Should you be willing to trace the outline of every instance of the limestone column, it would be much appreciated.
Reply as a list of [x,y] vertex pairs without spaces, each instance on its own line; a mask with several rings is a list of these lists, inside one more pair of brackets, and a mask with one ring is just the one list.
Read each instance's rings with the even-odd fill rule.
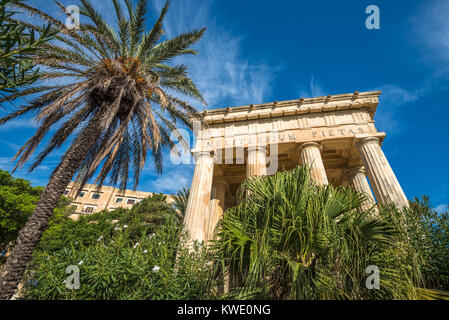
[[306,142],[301,145],[300,149],[301,149],[300,153],[302,162],[302,165],[307,165],[310,169],[310,174],[313,180],[319,185],[327,185],[328,181],[324,166],[321,155],[322,148],[320,143],[315,142]]
[[409,207],[408,201],[396,177],[383,152],[380,146],[380,141],[378,137],[368,137],[361,140],[356,144],[361,156],[364,165],[368,172],[368,176],[376,198],[380,203],[388,203],[393,202],[399,207]]
[[361,211],[365,211],[371,208],[375,204],[375,200],[370,187],[367,180],[366,175],[366,171],[364,167],[357,167],[346,170],[345,175],[348,181],[355,191],[366,194],[367,198],[360,206]]
[[193,178],[191,186],[189,199],[184,220],[184,224],[190,235],[191,240],[205,241],[207,237],[207,225],[209,209],[209,205],[211,194],[213,176],[214,158],[211,153],[202,151],[195,154],[196,164]]
[[214,237],[215,228],[218,222],[222,217],[225,209],[225,198],[227,183],[222,180],[218,180],[213,182],[208,218],[207,224],[207,235],[206,239],[211,241]]
[[266,175],[267,171],[266,164],[266,151],[264,147],[260,146],[253,147],[248,147],[247,152],[246,177]]

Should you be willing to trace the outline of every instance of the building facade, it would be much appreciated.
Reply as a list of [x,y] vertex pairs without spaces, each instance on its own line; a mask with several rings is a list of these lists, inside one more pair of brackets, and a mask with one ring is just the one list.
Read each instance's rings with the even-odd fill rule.
[[196,146],[191,150],[196,162],[189,200],[184,222],[193,240],[204,241],[211,239],[217,222],[227,208],[237,204],[237,189],[245,178],[256,175],[271,175],[280,170],[287,170],[299,165],[306,165],[310,167],[312,178],[319,184],[348,185],[369,196],[364,206],[372,206],[376,200],[381,203],[393,202],[399,207],[408,206],[408,201],[381,147],[386,133],[377,131],[373,120],[381,91],[372,91],[321,97],[243,106],[205,111],[203,115],[204,122],[208,125],[198,129]]
[[[104,210],[111,210],[122,207],[123,208],[131,208],[134,204],[139,202],[143,199],[152,195],[154,193],[140,191],[126,190],[123,192],[116,188],[109,186],[102,186],[99,191],[96,184],[86,184],[77,197],[75,197],[76,188],[74,182],[71,182],[64,192],[65,195],[73,199],[71,205],[74,209],[74,214],[92,214],[92,213]],[[170,204],[174,201],[173,197],[167,194],[167,200]]]

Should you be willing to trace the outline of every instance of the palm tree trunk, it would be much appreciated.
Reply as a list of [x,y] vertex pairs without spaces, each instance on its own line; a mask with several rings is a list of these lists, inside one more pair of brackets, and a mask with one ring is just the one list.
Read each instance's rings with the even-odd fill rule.
[[33,214],[31,215],[26,224],[20,231],[13,250],[11,254],[0,272],[0,299],[10,299],[14,294],[28,264],[31,259],[33,251],[39,242],[43,233],[48,226],[49,219],[60,198],[92,146],[99,137],[102,131],[102,127],[100,123],[103,112],[97,112],[86,127],[67,152],[61,162],[53,173],[46,188],[42,193]]

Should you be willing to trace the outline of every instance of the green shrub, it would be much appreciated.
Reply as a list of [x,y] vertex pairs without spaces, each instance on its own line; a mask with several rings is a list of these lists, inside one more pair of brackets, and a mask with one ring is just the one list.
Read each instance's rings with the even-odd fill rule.
[[[126,231],[114,231],[110,239],[101,238],[94,244],[87,246],[78,243],[52,253],[40,251],[36,254],[26,276],[25,297],[29,299],[187,299],[202,299],[206,298],[210,285],[209,281],[210,277],[205,254],[198,248],[191,253],[180,243],[185,241],[185,236],[180,236],[180,225],[172,223],[161,226],[154,235],[142,235],[135,243],[136,235]],[[69,275],[65,273],[66,268],[71,265],[79,266],[80,274],[80,289],[68,289],[65,285],[65,281]]]
[[18,235],[18,231],[24,226],[29,217],[33,212],[42,189],[40,186],[36,188],[31,186],[30,182],[24,179],[16,178],[12,177],[8,172],[0,169],[0,249],[3,249],[10,241],[14,241]]
[[415,198],[410,207],[405,213],[407,220],[408,232],[410,240],[418,255],[421,269],[426,286],[425,287],[449,291],[449,212],[437,213],[432,207],[428,197],[424,196],[421,199]]
[[[4,254],[13,248],[14,242],[17,237],[20,230],[34,211],[35,206],[43,189],[42,187],[33,187],[29,181],[21,178],[15,178],[6,171],[0,169],[0,254],[0,265],[5,261]],[[70,202],[69,198],[62,196],[55,209],[53,214],[50,219],[50,225],[58,225],[67,219],[68,214],[72,212],[69,206]]]
[[[26,273],[24,295],[28,299],[205,299],[213,287],[208,252],[197,245],[191,253],[186,248],[187,235],[182,232],[182,224],[175,211],[166,201],[165,196],[154,195],[136,204],[130,209],[117,209],[110,212],[104,211],[82,216],[76,221],[68,219],[51,225],[45,233],[40,245]],[[66,288],[64,281],[70,276],[64,272],[69,265],[76,265],[80,270],[80,290]]]
[[68,247],[76,242],[85,246],[92,244],[101,236],[108,240],[112,236],[114,229],[120,225],[125,226],[131,236],[137,237],[154,232],[156,227],[177,218],[176,213],[172,207],[166,203],[166,196],[157,194],[151,196],[134,205],[131,209],[120,208],[110,211],[105,210],[88,215],[81,215],[77,221],[68,218],[55,222],[51,222],[49,227],[44,233],[39,245],[39,249],[47,251],[56,251]]

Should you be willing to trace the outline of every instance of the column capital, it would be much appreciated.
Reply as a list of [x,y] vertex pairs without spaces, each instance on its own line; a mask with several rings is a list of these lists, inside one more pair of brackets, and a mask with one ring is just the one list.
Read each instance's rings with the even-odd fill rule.
[[196,162],[199,158],[206,157],[214,158],[214,156],[215,156],[213,151],[195,151],[197,152],[193,152],[193,154],[192,154]]
[[381,140],[379,137],[373,136],[369,136],[367,137],[361,138],[356,140],[355,143],[355,144],[358,148],[360,145],[372,142],[377,142],[380,146]]
[[351,177],[358,173],[361,173],[367,176],[367,172],[365,168],[362,166],[358,166],[356,167],[350,167],[343,170],[343,172],[344,176],[349,177]]
[[267,150],[266,146],[249,146],[246,148],[246,152],[250,152],[251,150],[251,152],[255,151],[264,152],[262,153],[266,154]]
[[298,148],[298,152],[308,147],[314,147],[318,148],[321,153],[323,149],[323,145],[322,142],[310,141],[311,142],[307,142],[299,144]]

